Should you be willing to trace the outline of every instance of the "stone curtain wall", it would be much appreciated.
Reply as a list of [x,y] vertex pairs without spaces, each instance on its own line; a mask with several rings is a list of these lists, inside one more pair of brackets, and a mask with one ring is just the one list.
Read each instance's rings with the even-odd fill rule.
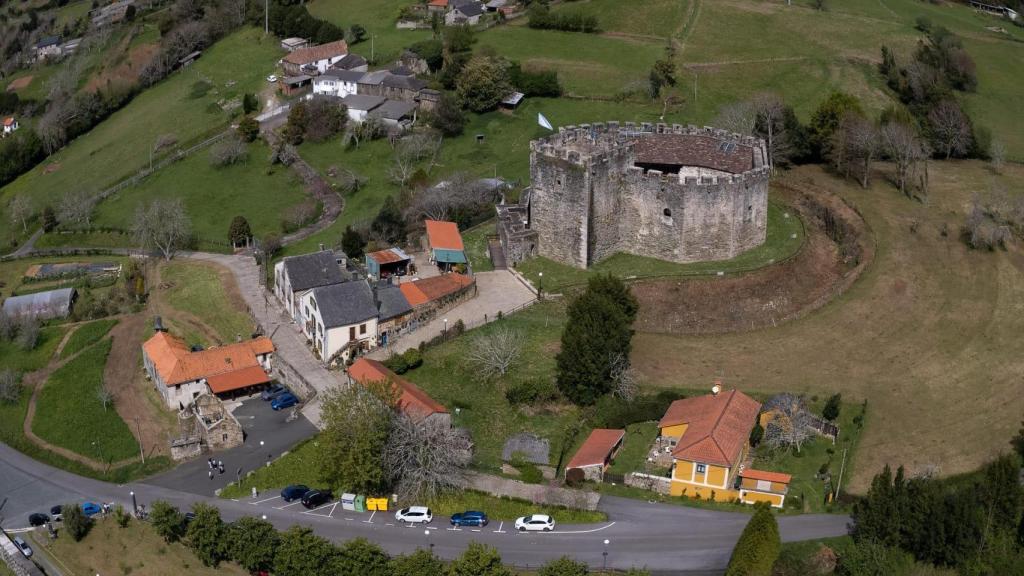
[[600,499],[599,493],[539,484],[528,484],[520,481],[491,475],[476,473],[467,473],[463,482],[463,488],[484,492],[496,496],[506,496],[530,501],[539,504],[545,504],[585,510],[596,510]]
[[[682,263],[728,259],[762,244],[766,239],[768,178],[763,141],[708,128],[626,123],[613,123],[562,127],[556,135],[531,143],[531,229],[538,234],[539,255],[583,269],[619,251]],[[636,160],[633,139],[658,134],[687,134],[716,137],[725,142],[737,142],[754,148],[753,168],[745,173],[698,177],[667,174],[634,166]]]

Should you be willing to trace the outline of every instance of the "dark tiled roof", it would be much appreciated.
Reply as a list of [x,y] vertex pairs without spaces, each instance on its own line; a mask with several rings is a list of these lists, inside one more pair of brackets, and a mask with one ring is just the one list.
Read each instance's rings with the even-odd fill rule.
[[344,57],[333,65],[332,68],[336,68],[342,70],[350,70],[357,67],[367,65],[367,61],[361,55],[349,53]]
[[416,107],[415,104],[401,101],[387,100],[378,108],[373,112],[382,118],[392,120],[399,120],[410,115]]
[[469,2],[456,6],[455,10],[468,17],[471,17],[480,15],[485,11],[482,5],[474,1],[475,2]]
[[730,142],[709,136],[682,134],[650,134],[636,138],[635,147],[638,163],[702,167],[737,174],[753,169],[753,150],[750,146]]
[[385,284],[376,290],[377,299],[379,303],[379,319],[382,321],[397,317],[412,312],[413,308],[397,285]]
[[345,281],[342,271],[337,263],[333,253],[325,250],[320,252],[284,258],[284,267],[288,275],[292,288],[296,292],[327,285],[340,283]]
[[35,43],[37,48],[42,48],[59,44],[60,42],[60,36],[49,36],[42,38],[39,42]]
[[380,96],[361,94],[352,94],[343,98],[342,101],[349,109],[357,110],[370,111],[375,109],[385,102],[385,98]]
[[365,74],[364,72],[349,70],[332,70],[330,74],[339,80],[345,82],[357,83],[362,79]]
[[379,85],[391,74],[386,70],[375,71],[366,73],[359,81],[360,84],[371,85]]
[[384,86],[392,88],[398,88],[416,91],[426,87],[429,84],[425,81],[412,76],[398,75],[390,74],[385,76],[382,82]]
[[399,76],[411,76],[415,74],[408,68],[403,65],[399,65],[390,69],[389,72],[394,75]]
[[351,325],[360,323],[377,316],[378,312],[371,289],[365,280],[354,281],[315,288],[313,294],[320,314],[326,329]]

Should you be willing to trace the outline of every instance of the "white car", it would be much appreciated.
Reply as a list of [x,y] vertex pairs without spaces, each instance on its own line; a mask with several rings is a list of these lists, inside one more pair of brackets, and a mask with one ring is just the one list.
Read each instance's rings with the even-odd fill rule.
[[33,551],[29,545],[20,537],[16,537],[12,540],[16,546],[27,559],[33,555]]
[[432,520],[432,514],[430,509],[424,506],[412,506],[397,511],[395,514],[396,521],[411,524],[429,524]]
[[276,75],[270,75],[268,76],[267,76],[266,80],[271,83],[277,82],[278,78]]
[[518,518],[515,522],[515,528],[520,531],[552,531],[555,526],[555,522],[553,518],[547,515],[542,515],[538,514],[536,515],[526,516]]

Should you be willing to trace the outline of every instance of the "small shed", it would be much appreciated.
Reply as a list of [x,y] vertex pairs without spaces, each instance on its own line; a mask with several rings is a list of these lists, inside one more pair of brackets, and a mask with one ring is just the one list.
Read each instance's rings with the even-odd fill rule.
[[395,127],[408,125],[415,120],[415,113],[416,107],[415,103],[393,100],[387,100],[372,113],[377,117],[386,125]]
[[280,84],[282,92],[287,95],[291,95],[299,93],[310,87],[312,83],[312,77],[308,75],[287,76],[280,80]]
[[37,293],[8,297],[3,304],[3,311],[9,318],[34,318],[40,320],[44,320],[56,318],[64,318],[70,315],[77,293],[74,288],[62,288]]
[[309,44],[307,40],[302,38],[293,37],[282,40],[280,44],[281,48],[290,52],[295,51],[295,50],[308,47]]
[[740,472],[739,490],[740,494],[740,500],[745,503],[754,504],[761,502],[768,502],[771,506],[779,508],[783,506],[785,497],[792,479],[791,475],[783,473],[757,470],[748,468]]
[[467,263],[463,241],[457,226],[454,222],[443,221],[425,220],[428,249],[432,261],[443,271],[450,271],[454,265]]
[[499,104],[499,107],[504,110],[515,110],[522,102],[525,96],[522,92],[513,91],[502,99]]
[[570,460],[565,469],[567,480],[571,470],[581,469],[584,480],[601,481],[605,471],[622,444],[626,430],[618,429],[594,429]]
[[366,255],[366,262],[368,273],[375,279],[385,279],[391,276],[403,276],[407,274],[409,265],[412,261],[411,257],[399,248],[395,247],[370,253]]

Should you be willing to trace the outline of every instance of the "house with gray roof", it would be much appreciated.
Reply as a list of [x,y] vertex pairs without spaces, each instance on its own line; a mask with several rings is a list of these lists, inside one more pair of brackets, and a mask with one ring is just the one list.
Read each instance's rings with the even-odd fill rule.
[[380,119],[387,126],[406,128],[414,122],[415,116],[416,104],[412,102],[408,102],[393,100],[386,100],[383,104],[372,112],[373,116]]
[[357,84],[364,74],[363,72],[343,70],[329,70],[328,72],[313,79],[313,94],[318,95],[331,96],[340,98],[357,93]]
[[385,346],[407,330],[413,318],[414,309],[398,286],[385,281],[379,283],[375,288],[375,294],[378,306],[378,342],[379,346]]
[[477,25],[484,12],[484,6],[476,1],[457,4],[445,16],[445,24],[449,26],[458,25]]
[[28,318],[39,320],[47,320],[55,318],[64,318],[70,315],[77,293],[74,288],[63,288],[7,298],[3,303],[2,311],[7,317],[18,320]]
[[349,71],[368,72],[368,63],[366,59],[358,54],[349,53],[339,61],[333,64],[329,70],[332,71]]
[[353,94],[344,97],[342,101],[346,106],[349,119],[355,122],[360,123],[364,122],[370,112],[378,108],[385,102],[385,98],[381,96],[362,94]]
[[302,318],[302,330],[320,359],[326,364],[333,361],[347,361],[353,354],[370,350],[377,346],[378,303],[367,280],[353,280],[348,282],[318,287],[304,293],[300,301]]
[[328,249],[313,253],[298,256],[286,257],[274,265],[274,282],[275,294],[295,321],[301,321],[300,309],[300,300],[307,293],[316,288],[344,282],[348,279],[338,255]]

